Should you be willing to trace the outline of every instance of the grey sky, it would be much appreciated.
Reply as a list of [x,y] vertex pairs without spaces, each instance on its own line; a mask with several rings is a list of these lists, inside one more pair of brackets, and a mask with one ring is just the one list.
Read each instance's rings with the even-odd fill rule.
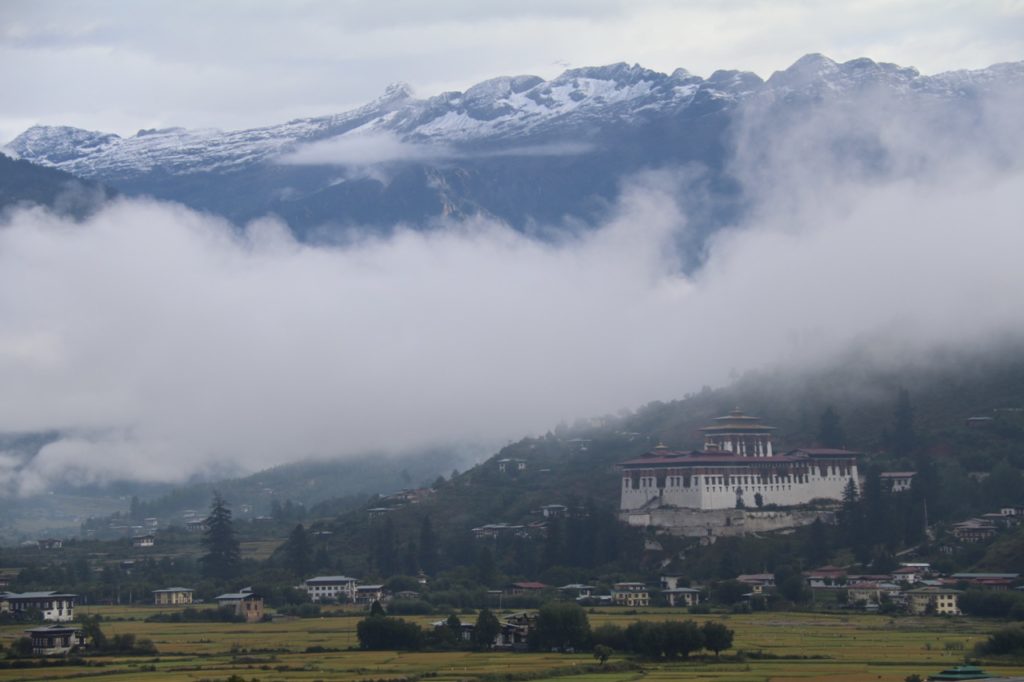
[[627,61],[667,72],[681,66],[703,76],[720,67],[752,70],[765,77],[808,52],[822,52],[839,61],[861,56],[913,66],[930,73],[957,68],[976,68],[1024,57],[1024,3],[1020,0],[860,0],[842,3],[805,0],[727,0],[719,2],[674,2],[654,0],[556,0],[495,3],[459,0],[368,2],[283,1],[95,0],[71,1],[7,0],[0,5],[0,141],[6,141],[33,123],[65,124],[130,134],[141,128],[170,126],[238,128],[345,110],[375,97],[390,82],[405,81],[423,96],[467,86],[495,75],[530,73],[550,78],[568,67]]

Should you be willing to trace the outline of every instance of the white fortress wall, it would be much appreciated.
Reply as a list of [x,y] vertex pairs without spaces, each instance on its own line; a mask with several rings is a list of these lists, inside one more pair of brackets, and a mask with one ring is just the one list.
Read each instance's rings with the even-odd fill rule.
[[745,507],[756,508],[756,496],[760,493],[762,505],[774,504],[782,506],[805,504],[816,498],[841,499],[849,480],[857,481],[857,467],[835,463],[816,463],[802,469],[805,473],[783,475],[777,474],[763,475],[759,473],[703,474],[688,476],[667,475],[659,476],[647,471],[639,476],[624,475],[620,509],[625,510],[639,509],[656,499],[660,505],[698,509],[724,509],[737,507],[737,498],[741,496]]

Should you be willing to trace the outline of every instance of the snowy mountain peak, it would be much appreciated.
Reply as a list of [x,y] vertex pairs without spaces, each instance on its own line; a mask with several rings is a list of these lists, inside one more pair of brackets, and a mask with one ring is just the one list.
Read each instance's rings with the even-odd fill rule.
[[808,54],[764,81],[754,73],[731,70],[718,70],[705,79],[678,68],[669,75],[624,62],[571,69],[548,81],[533,75],[504,76],[485,80],[461,92],[447,92],[425,99],[416,99],[407,83],[390,84],[379,97],[363,106],[335,115],[293,120],[283,124],[239,131],[165,129],[143,130],[131,137],[61,126],[33,126],[9,144],[8,152],[29,160],[114,184],[154,173],[173,175],[239,171],[269,164],[305,145],[349,135],[384,134],[408,143],[427,142],[443,145],[483,145],[491,148],[537,145],[539,140],[589,144],[593,136],[631,134],[654,119],[668,126],[685,126],[688,118],[715,115],[750,101],[783,102],[791,98],[856,97],[864,88],[887,87],[904,94],[924,92],[946,97],[1024,82],[1024,63],[998,65],[989,69],[923,76],[914,69],[860,58],[840,64],[821,54]]
[[637,64],[631,66],[624,62],[594,67],[584,67],[567,70],[552,82],[563,82],[578,79],[589,79],[615,82],[620,85],[631,85],[643,81],[658,81],[667,78],[664,74],[642,67]]
[[778,86],[799,87],[820,79],[827,79],[839,71],[838,63],[819,53],[812,53],[803,56],[785,70],[774,72],[767,81],[768,85]]
[[413,97],[413,90],[410,85],[404,82],[395,82],[386,87],[383,94],[374,101],[378,103],[383,103],[394,102],[409,99]]
[[68,126],[54,126],[34,125],[13,140],[6,146],[19,156],[44,165],[56,165],[89,154],[95,153],[120,140],[119,135],[81,129]]

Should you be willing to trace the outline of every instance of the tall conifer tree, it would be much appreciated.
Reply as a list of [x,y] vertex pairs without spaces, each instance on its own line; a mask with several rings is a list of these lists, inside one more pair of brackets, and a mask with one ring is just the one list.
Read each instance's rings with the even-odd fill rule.
[[215,490],[209,515],[206,520],[206,530],[202,539],[202,546],[206,553],[200,558],[204,577],[226,580],[236,577],[240,572],[241,565],[240,546],[235,534],[231,511],[223,497]]

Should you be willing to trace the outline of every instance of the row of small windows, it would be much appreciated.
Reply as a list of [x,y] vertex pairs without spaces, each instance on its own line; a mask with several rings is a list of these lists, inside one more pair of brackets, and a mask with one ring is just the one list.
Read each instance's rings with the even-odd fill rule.
[[[805,473],[782,475],[703,475],[703,484],[707,486],[764,485],[801,483],[805,484],[809,482],[809,475]],[[662,477],[662,481],[659,486],[657,477],[634,474],[624,478],[624,488],[665,487],[691,487],[691,478],[694,485],[701,485],[701,476],[672,476]],[[853,469],[848,466],[823,466],[820,471],[822,477],[836,476],[847,477],[851,475]]]

